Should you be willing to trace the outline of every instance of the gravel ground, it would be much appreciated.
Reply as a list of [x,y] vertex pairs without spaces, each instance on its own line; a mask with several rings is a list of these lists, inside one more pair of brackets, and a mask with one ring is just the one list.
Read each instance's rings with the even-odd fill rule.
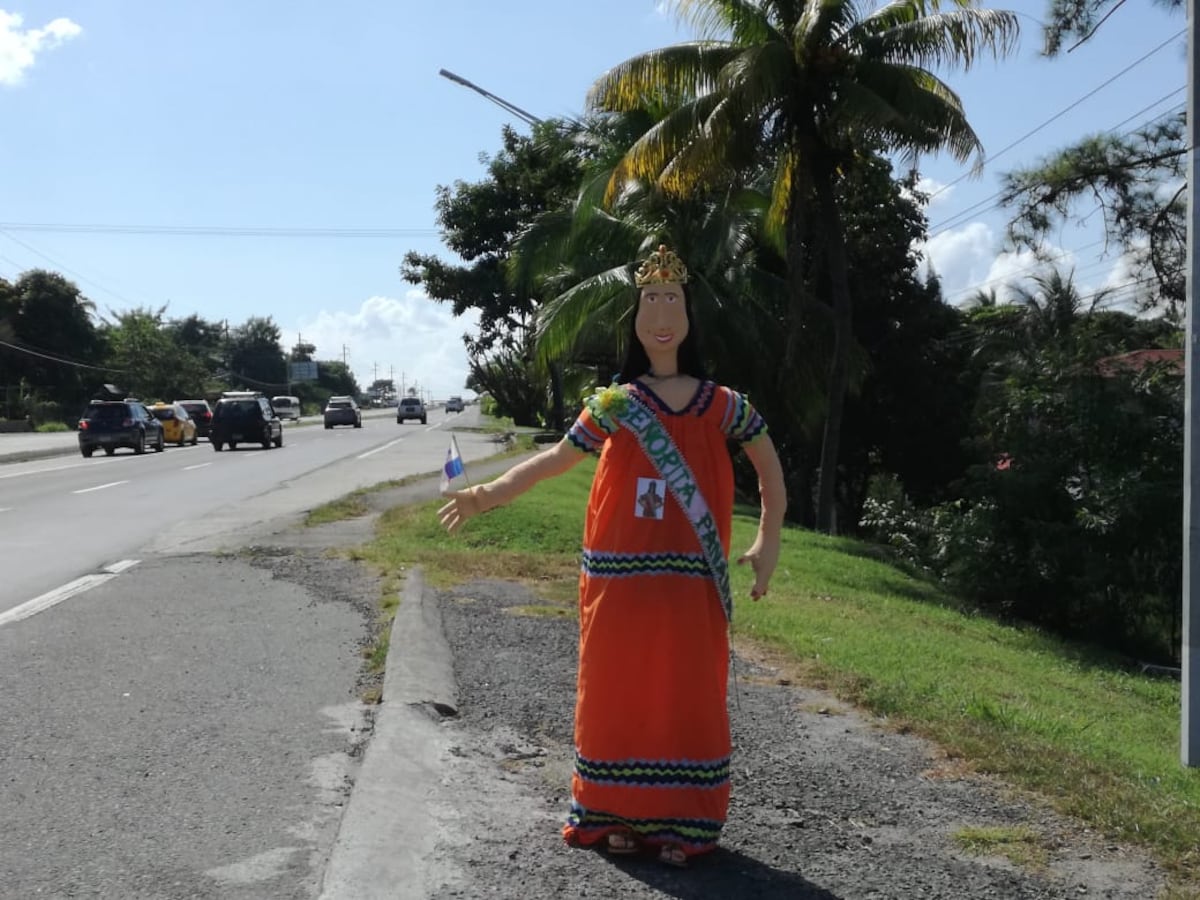
[[[520,611],[540,602],[518,585],[489,581],[470,584],[438,595],[446,636],[453,652],[460,699],[458,715],[445,724],[457,763],[445,776],[464,827],[438,848],[440,884],[433,896],[463,898],[774,898],[844,900],[1004,898],[1154,898],[1165,884],[1164,874],[1136,849],[1115,846],[996,783],[955,772],[928,742],[895,733],[825,694],[786,684],[770,669],[739,658],[737,686],[730,699],[734,746],[733,798],[720,849],[677,871],[648,858],[613,858],[596,851],[567,848],[558,833],[568,804],[577,630],[574,620]],[[1032,829],[1042,860],[1019,867],[1003,858],[970,856],[957,848],[953,835],[966,826],[1018,826]]]

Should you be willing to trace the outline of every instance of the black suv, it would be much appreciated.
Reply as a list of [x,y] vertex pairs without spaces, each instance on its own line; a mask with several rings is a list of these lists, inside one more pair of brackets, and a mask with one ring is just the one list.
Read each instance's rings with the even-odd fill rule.
[[209,438],[214,450],[221,451],[227,443],[231,450],[236,448],[239,442],[250,443],[260,443],[263,449],[283,446],[283,431],[282,424],[267,398],[262,396],[240,396],[236,397],[224,397],[218,401],[212,417]]
[[165,445],[162,425],[141,402],[129,400],[125,401],[92,401],[81,415],[78,427],[78,445],[83,456],[90,458],[98,447],[111,457],[119,447],[132,448],[135,454],[144,454],[148,445],[153,446],[156,452],[162,452]]

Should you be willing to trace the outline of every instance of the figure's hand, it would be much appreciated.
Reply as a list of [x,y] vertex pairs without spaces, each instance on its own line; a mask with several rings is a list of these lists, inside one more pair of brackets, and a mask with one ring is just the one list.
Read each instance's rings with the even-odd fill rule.
[[465,490],[450,492],[444,495],[449,501],[438,510],[439,522],[452,534],[464,523],[470,518],[484,511],[483,505],[478,494],[479,486],[473,486]]
[[777,564],[779,552],[778,544],[774,542],[764,542],[760,536],[748,551],[737,559],[737,564],[742,565],[749,562],[755,574],[755,581],[751,591],[751,598],[756,601],[767,594],[770,580]]

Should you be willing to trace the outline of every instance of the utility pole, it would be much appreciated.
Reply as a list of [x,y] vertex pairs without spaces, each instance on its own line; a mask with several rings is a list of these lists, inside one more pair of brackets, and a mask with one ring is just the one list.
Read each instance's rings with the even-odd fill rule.
[[1197,230],[1198,226],[1197,187],[1200,170],[1196,148],[1200,133],[1197,122],[1196,85],[1197,55],[1200,45],[1197,39],[1196,0],[1187,0],[1188,31],[1187,132],[1188,162],[1187,183],[1187,212],[1188,218],[1186,271],[1185,413],[1184,445],[1183,542],[1184,551],[1182,588],[1181,759],[1185,766],[1200,767],[1200,672],[1197,668],[1195,654],[1200,651],[1200,603],[1194,592],[1200,590],[1200,503],[1193,493],[1200,481],[1200,423],[1194,409],[1200,372],[1196,355],[1200,345],[1200,326],[1195,292],[1198,276]]

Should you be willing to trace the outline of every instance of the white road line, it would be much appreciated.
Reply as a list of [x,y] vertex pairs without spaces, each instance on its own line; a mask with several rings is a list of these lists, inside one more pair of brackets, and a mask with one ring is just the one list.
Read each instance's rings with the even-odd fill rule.
[[111,458],[92,460],[86,462],[74,463],[49,467],[40,468],[30,471],[0,474],[0,479],[5,479],[17,477],[26,477],[32,475],[58,471],[85,466],[97,466],[115,462],[119,462],[133,457],[122,457],[118,458]]
[[404,441],[406,438],[398,438],[386,444],[359,455],[356,458],[360,460],[371,456],[376,453],[383,451]]
[[0,615],[0,627],[29,617],[54,606],[71,597],[104,583],[117,576],[109,573],[85,575],[1,614]]
[[124,559],[102,568],[104,572],[115,575],[123,572],[138,564],[141,561],[137,560]]
[[123,484],[129,483],[128,480],[121,480],[85,489],[73,491],[76,494],[82,494],[90,492],[97,491]]
[[211,461],[210,463],[198,464],[184,467],[182,471],[187,471],[194,470],[206,467],[212,465]]

